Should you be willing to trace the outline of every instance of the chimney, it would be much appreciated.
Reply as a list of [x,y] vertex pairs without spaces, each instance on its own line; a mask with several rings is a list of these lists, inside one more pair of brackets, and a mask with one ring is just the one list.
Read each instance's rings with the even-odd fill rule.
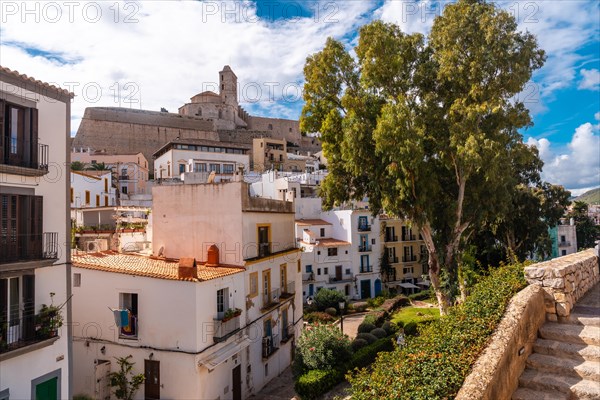
[[219,251],[218,247],[214,244],[209,247],[207,254],[207,259],[206,266],[209,267],[215,267],[219,265]]
[[193,258],[182,258],[179,260],[178,273],[178,277],[181,279],[196,279],[197,275],[196,260]]

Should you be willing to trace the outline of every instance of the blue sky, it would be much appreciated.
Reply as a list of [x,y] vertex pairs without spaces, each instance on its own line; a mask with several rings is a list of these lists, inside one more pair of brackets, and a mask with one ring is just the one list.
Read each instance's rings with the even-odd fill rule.
[[[334,36],[351,48],[360,26],[375,19],[396,23],[406,32],[428,33],[435,17],[449,3],[429,0],[325,1],[300,2],[295,0],[187,1],[55,2],[2,2],[0,10],[0,62],[4,66],[72,90],[76,96],[72,106],[74,135],[86,106],[117,106],[156,110],[164,107],[173,112],[195,94],[205,90],[217,90],[218,71],[226,64],[231,65],[240,80],[239,94],[242,106],[253,114],[298,119],[301,108],[302,70],[306,56],[322,48],[327,37]],[[600,183],[600,2],[596,1],[500,1],[497,5],[516,16],[520,29],[532,31],[549,56],[545,66],[539,70],[521,95],[533,115],[534,127],[522,132],[525,140],[538,148],[545,163],[543,177],[551,182],[563,185],[577,194]]]

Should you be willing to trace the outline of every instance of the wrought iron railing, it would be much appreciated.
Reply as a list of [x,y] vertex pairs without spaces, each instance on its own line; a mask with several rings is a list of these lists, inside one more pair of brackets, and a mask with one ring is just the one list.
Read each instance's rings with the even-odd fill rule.
[[362,266],[361,264],[360,268],[360,272],[363,273],[372,272],[372,266],[370,265]]
[[262,297],[263,304],[263,308],[266,308],[279,303],[280,292],[278,288],[269,292],[263,292]]
[[288,341],[293,337],[295,333],[294,326],[292,323],[288,323],[288,325],[282,328],[282,336],[281,340],[282,342],[286,342]]
[[398,240],[398,236],[386,235],[385,238],[385,242],[397,242]]
[[37,234],[18,234],[14,233],[9,230],[2,230],[0,233],[0,259],[4,262],[8,262],[27,261],[58,258],[58,232],[48,232]]
[[262,348],[262,352],[263,358],[267,358],[271,356],[279,347],[279,336],[278,334],[274,334],[272,335],[263,337]]
[[372,249],[373,248],[369,245],[359,245],[358,247],[358,251],[361,252],[370,252]]
[[358,231],[371,231],[371,225],[367,224],[359,224],[358,227]]
[[295,281],[291,281],[284,284],[282,284],[282,290],[281,297],[291,297],[295,292]]
[[[57,336],[59,327],[62,325],[62,318],[58,312],[52,311],[36,314],[24,315],[19,316],[18,310],[14,316],[12,312],[0,314],[0,353],[4,353],[28,346]],[[23,314],[27,312],[23,310]]]
[[0,164],[15,166],[34,169],[39,169],[44,171],[48,171],[49,159],[49,146],[41,143],[37,143],[37,147],[29,140],[20,140],[6,136],[2,137],[4,153],[0,155]]
[[405,262],[415,262],[417,260],[417,256],[415,255],[405,255],[402,257],[402,261]]

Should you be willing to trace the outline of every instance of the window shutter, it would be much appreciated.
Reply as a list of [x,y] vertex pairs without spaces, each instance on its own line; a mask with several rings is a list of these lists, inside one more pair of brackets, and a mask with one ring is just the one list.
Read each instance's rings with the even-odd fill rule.
[[30,165],[36,168],[39,168],[38,152],[39,148],[38,141],[38,110],[33,107],[30,111],[30,124],[31,150],[30,155],[31,153]]
[[35,275],[24,275],[23,278],[23,334],[25,340],[33,339],[35,334]]
[[4,164],[5,162],[5,146],[6,136],[5,132],[6,132],[4,121],[5,123],[5,102],[4,100],[0,100],[0,163]]

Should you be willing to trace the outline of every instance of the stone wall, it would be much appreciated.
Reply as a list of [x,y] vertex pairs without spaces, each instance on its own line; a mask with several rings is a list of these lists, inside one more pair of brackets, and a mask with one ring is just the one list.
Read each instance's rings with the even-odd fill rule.
[[592,287],[600,281],[598,253],[596,249],[590,249],[585,251],[564,256],[530,266],[525,268],[525,276],[529,284],[541,286],[545,293],[545,307],[547,320],[554,321],[568,318],[575,303]]
[[531,353],[539,328],[544,322],[544,291],[540,286],[532,285],[519,292],[511,301],[499,325],[492,336],[490,342],[476,362],[458,394],[455,400],[487,400],[510,399],[518,384],[518,379],[525,367],[526,360]]

